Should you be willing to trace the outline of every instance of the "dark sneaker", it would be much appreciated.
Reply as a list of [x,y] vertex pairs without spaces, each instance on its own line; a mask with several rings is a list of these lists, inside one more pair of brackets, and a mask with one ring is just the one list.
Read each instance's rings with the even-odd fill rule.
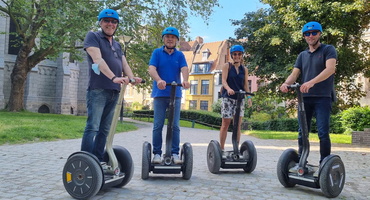
[[152,163],[156,164],[160,164],[162,162],[161,157],[159,154],[155,154],[153,158]]

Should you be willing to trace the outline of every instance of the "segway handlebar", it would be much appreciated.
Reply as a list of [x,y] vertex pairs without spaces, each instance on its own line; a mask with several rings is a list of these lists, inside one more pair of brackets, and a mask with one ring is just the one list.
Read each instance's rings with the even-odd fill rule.
[[294,83],[296,84],[288,85],[287,88],[290,89],[300,88],[301,85],[298,83]]
[[[129,79],[130,84],[131,83],[135,82],[135,80],[133,79]],[[142,79],[143,80],[139,83],[145,83],[146,81]]]
[[170,86],[175,85],[173,86],[178,86],[182,87],[182,84],[180,83],[176,83],[175,81],[171,83],[166,83],[166,86]]
[[234,91],[236,95],[237,93],[238,95],[238,93],[247,95],[254,96],[255,94],[248,92],[240,90],[241,91]]

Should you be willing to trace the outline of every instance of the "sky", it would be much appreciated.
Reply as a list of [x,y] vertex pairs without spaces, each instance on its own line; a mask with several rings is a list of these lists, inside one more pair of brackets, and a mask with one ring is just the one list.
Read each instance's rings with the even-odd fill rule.
[[259,0],[219,0],[220,7],[215,7],[213,13],[210,17],[208,27],[201,17],[197,17],[191,16],[189,22],[190,28],[189,35],[191,40],[195,40],[196,36],[201,36],[204,40],[205,43],[225,40],[230,37],[235,38],[234,33],[237,27],[232,25],[230,19],[236,20],[240,20],[244,18],[244,14],[250,12],[256,11],[261,8],[267,8],[268,6],[259,2]]

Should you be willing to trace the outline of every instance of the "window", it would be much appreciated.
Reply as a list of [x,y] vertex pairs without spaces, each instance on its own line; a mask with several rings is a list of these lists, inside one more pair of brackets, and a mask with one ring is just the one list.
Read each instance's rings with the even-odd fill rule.
[[192,95],[196,95],[197,93],[198,81],[197,80],[194,80],[190,81],[190,94]]
[[251,90],[252,86],[252,81],[250,80],[248,80],[248,83],[249,91],[253,91]]
[[202,80],[201,83],[201,94],[207,95],[208,93],[209,95],[209,80]]
[[208,101],[200,101],[200,109],[203,110],[208,110]]
[[202,53],[202,61],[206,61],[208,58],[209,52],[205,51],[203,52]]
[[192,73],[208,73],[210,69],[210,63],[203,63],[201,64],[193,64],[192,69]]
[[20,45],[21,39],[19,36],[15,34],[16,30],[16,28],[14,23],[11,19],[10,21],[9,34],[8,52],[8,54],[17,55],[20,49]]
[[189,109],[193,110],[197,109],[197,100],[190,100],[189,103]]

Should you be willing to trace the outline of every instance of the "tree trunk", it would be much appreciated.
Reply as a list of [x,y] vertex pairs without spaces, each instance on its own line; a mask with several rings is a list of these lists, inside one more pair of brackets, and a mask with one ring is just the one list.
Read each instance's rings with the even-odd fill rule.
[[30,53],[21,48],[16,60],[11,76],[11,88],[9,100],[8,105],[8,111],[14,112],[18,112],[23,110],[24,108],[24,96],[25,84],[27,77],[28,72],[33,68],[29,67],[27,61],[28,56],[26,56]]

